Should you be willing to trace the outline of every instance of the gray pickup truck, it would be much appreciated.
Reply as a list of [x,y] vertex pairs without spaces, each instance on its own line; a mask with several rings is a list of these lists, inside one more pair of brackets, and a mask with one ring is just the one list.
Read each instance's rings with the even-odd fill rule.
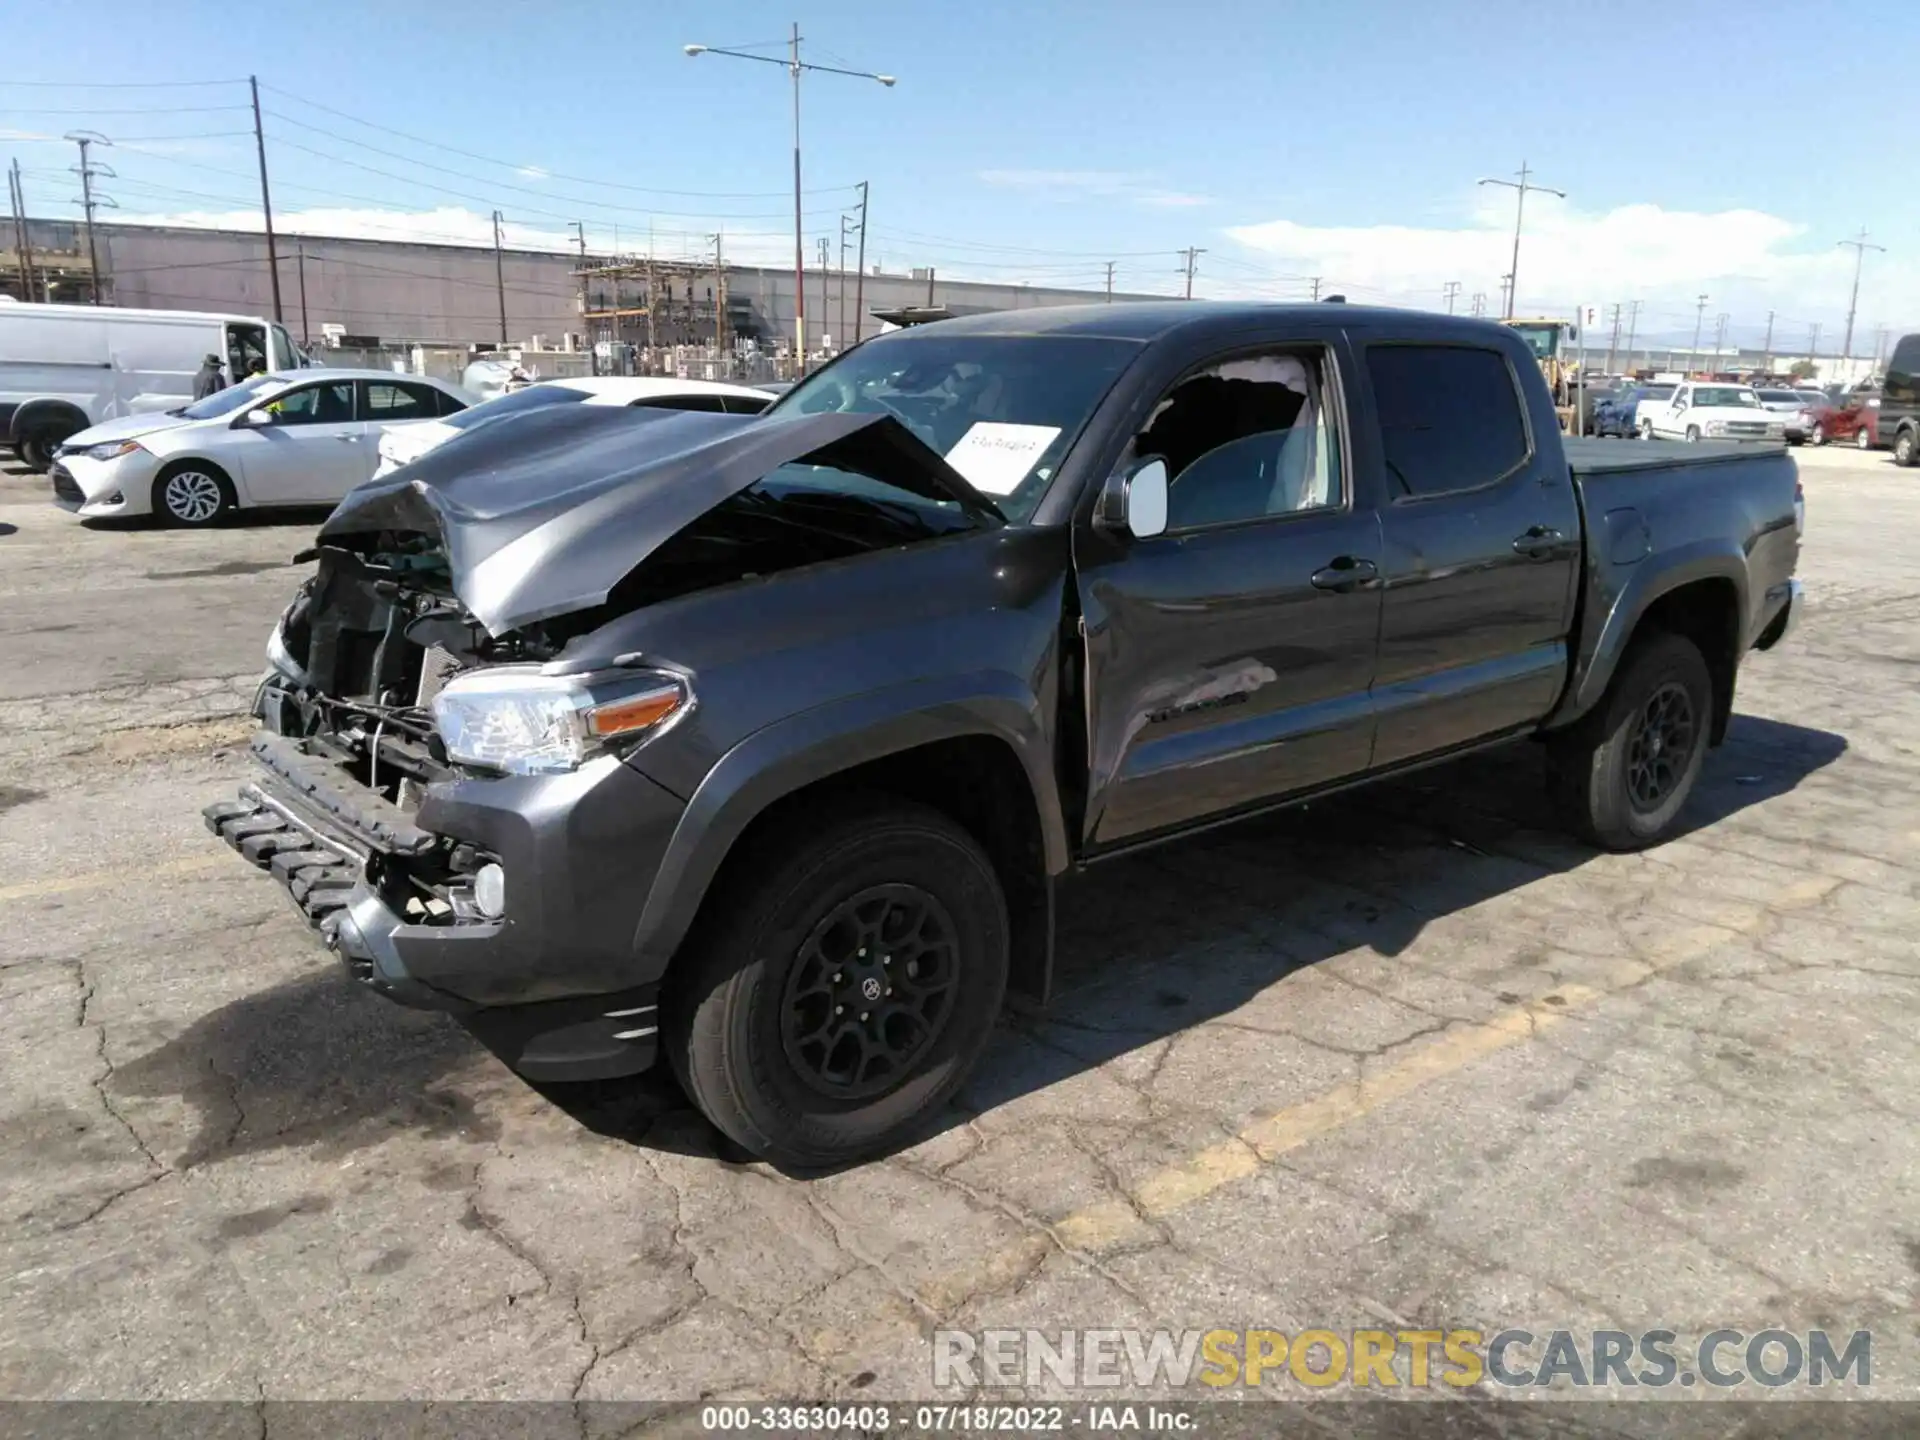
[[1730,716],[1742,657],[1781,640],[1799,609],[1800,486],[1785,448],[1564,442],[1534,360],[1511,330],[1467,319],[1350,307],[1162,303],[1034,310],[903,329],[854,348],[756,418],[560,406],[483,425],[346,499],[319,532],[316,569],[274,631],[257,707],[259,777],[205,815],[215,832],[284,885],[357,981],[399,1002],[449,1012],[529,1079],[613,1078],[666,1061],[715,1126],[748,1150],[790,1167],[838,1163],[897,1144],[949,1097],[982,1050],[1009,994],[1043,1004],[1052,978],[1055,887],[1107,857],[1498,743],[1539,740],[1570,827],[1603,848],[1643,847],[1668,834]]

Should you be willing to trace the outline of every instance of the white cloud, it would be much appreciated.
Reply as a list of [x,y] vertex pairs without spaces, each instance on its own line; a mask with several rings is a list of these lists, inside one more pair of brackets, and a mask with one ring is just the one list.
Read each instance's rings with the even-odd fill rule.
[[[1814,227],[1755,209],[1692,213],[1637,203],[1598,213],[1579,210],[1555,197],[1529,194],[1520,260],[1519,310],[1560,312],[1579,305],[1643,300],[1641,335],[1690,327],[1699,294],[1707,294],[1706,326],[1728,313],[1731,335],[1759,334],[1769,309],[1799,330],[1776,329],[1781,340],[1805,343],[1808,322],[1825,324],[1823,344],[1837,339],[1852,277],[1852,254]],[[1327,227],[1282,220],[1232,227],[1225,234],[1242,248],[1241,257],[1290,275],[1324,275],[1330,288],[1348,289],[1356,299],[1380,299],[1436,307],[1446,281],[1461,282],[1463,310],[1472,293],[1484,292],[1490,309],[1498,304],[1502,277],[1510,268],[1514,213],[1512,191],[1479,192],[1466,222],[1454,227],[1399,226]],[[1870,336],[1875,324],[1920,318],[1920,283],[1914,274],[1870,259],[1855,335]],[[1232,260],[1211,278],[1214,294],[1231,287]]]
[[993,187],[1016,190],[1042,199],[1065,203],[1099,199],[1123,201],[1152,208],[1185,208],[1211,204],[1208,196],[1166,188],[1151,173],[1094,170],[991,169],[979,172],[977,179]]
[[518,176],[532,180],[544,180],[550,177],[550,172],[541,167],[529,165],[516,168],[515,172]]

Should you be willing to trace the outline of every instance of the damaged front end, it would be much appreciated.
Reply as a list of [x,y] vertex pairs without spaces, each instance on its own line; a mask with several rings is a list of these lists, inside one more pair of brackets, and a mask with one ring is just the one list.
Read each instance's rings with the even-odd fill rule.
[[[680,594],[999,521],[992,507],[892,420],[834,414],[780,422],[692,414],[666,418],[601,407],[556,407],[476,430],[350,496],[320,530],[314,571],[275,626],[256,703],[258,776],[235,799],[206,808],[206,823],[251,863],[272,873],[356,979],[404,1003],[454,1012],[525,1075],[559,1079],[625,1073],[651,1062],[656,976],[636,974],[633,946],[641,906],[686,802],[626,762],[635,750],[678,726],[697,707],[698,675],[678,658],[602,653],[595,633],[611,619]],[[763,485],[773,472],[798,464],[923,498],[922,512],[878,498]]]

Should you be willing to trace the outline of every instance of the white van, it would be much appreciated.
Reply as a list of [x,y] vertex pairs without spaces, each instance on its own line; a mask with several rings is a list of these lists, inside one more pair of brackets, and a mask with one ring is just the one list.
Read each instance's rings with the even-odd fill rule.
[[308,364],[282,326],[259,317],[101,306],[15,303],[0,306],[0,432],[23,461],[44,473],[61,441],[90,426],[119,417],[176,409],[191,401],[195,375],[208,353],[224,357],[227,382],[244,379],[256,364],[273,373]]

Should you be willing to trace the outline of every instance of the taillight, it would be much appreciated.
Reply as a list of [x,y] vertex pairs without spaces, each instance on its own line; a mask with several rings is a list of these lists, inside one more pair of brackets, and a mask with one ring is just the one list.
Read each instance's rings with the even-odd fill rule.
[[1796,534],[1803,537],[1805,528],[1805,507],[1803,482],[1796,478],[1794,505],[1794,511]]

